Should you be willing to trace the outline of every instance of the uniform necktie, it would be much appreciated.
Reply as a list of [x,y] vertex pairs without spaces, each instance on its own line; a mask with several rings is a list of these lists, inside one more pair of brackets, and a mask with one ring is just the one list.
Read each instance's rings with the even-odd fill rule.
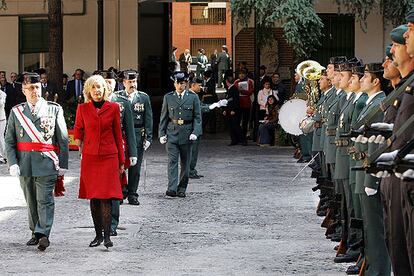
[[36,113],[35,110],[35,106],[34,105],[30,105],[30,108],[32,116],[35,117]]
[[179,99],[181,100],[182,98],[182,94],[178,94]]
[[77,97],[79,97],[81,93],[82,88],[81,87],[81,81],[79,80],[77,80]]

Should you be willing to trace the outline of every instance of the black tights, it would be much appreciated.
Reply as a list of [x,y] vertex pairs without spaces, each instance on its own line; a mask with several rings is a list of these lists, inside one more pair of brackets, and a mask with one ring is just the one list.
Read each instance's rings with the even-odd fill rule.
[[91,213],[92,215],[95,231],[98,238],[102,238],[102,230],[103,228],[104,236],[104,240],[110,240],[111,218],[111,199],[91,199],[90,202]]

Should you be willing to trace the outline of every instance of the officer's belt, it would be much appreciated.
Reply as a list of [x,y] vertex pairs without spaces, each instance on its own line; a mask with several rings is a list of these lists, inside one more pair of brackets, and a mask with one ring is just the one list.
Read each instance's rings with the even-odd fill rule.
[[326,135],[329,136],[335,136],[336,134],[336,129],[326,129]]
[[43,152],[52,151],[59,152],[59,147],[55,145],[36,142],[17,142],[17,150],[22,151],[30,151]]
[[345,147],[349,146],[350,142],[348,139],[339,139],[335,141],[335,145],[338,147]]
[[352,154],[352,159],[358,161],[365,159],[366,155],[367,157],[367,152],[356,152]]
[[177,119],[171,119],[171,122],[177,125],[181,125],[192,124],[193,122],[193,120],[184,120],[180,119],[176,120]]

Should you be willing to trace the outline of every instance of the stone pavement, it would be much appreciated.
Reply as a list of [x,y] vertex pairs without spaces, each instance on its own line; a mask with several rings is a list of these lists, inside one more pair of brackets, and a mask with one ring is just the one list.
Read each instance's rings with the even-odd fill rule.
[[125,204],[121,206],[121,222],[117,237],[113,237],[114,247],[107,251],[104,247],[89,248],[88,244],[95,236],[88,201],[77,199],[79,174],[79,157],[77,152],[71,152],[70,170],[66,177],[66,196],[56,199],[56,214],[51,236],[51,246],[44,252],[38,252],[36,247],[28,247],[24,244],[30,237],[27,222],[27,213],[23,196],[16,178],[8,176],[6,165],[0,166],[0,274],[47,275],[96,275],[101,274],[130,275],[345,275],[346,264],[333,263],[335,244],[325,239],[320,223],[322,219],[314,215],[318,196],[310,191],[315,182],[308,177],[310,173],[308,168],[293,184],[288,183],[303,166],[294,161],[291,148],[263,148],[255,146],[226,146],[228,140],[213,136],[202,141],[198,167],[199,174],[203,174],[205,178],[190,181],[187,198],[168,199],[164,197],[167,184],[166,172],[167,160],[164,147],[157,142],[151,146],[146,155],[147,169],[146,179],[139,184],[141,206],[132,206]]

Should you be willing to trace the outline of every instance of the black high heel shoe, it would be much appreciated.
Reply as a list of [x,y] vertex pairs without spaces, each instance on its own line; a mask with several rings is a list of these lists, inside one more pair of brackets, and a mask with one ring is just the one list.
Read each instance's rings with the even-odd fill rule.
[[102,236],[100,237],[96,236],[94,240],[89,244],[89,247],[96,247],[100,245],[103,241],[103,237]]
[[104,245],[108,250],[109,247],[113,247],[113,242],[108,238],[109,239],[105,239],[104,244]]

